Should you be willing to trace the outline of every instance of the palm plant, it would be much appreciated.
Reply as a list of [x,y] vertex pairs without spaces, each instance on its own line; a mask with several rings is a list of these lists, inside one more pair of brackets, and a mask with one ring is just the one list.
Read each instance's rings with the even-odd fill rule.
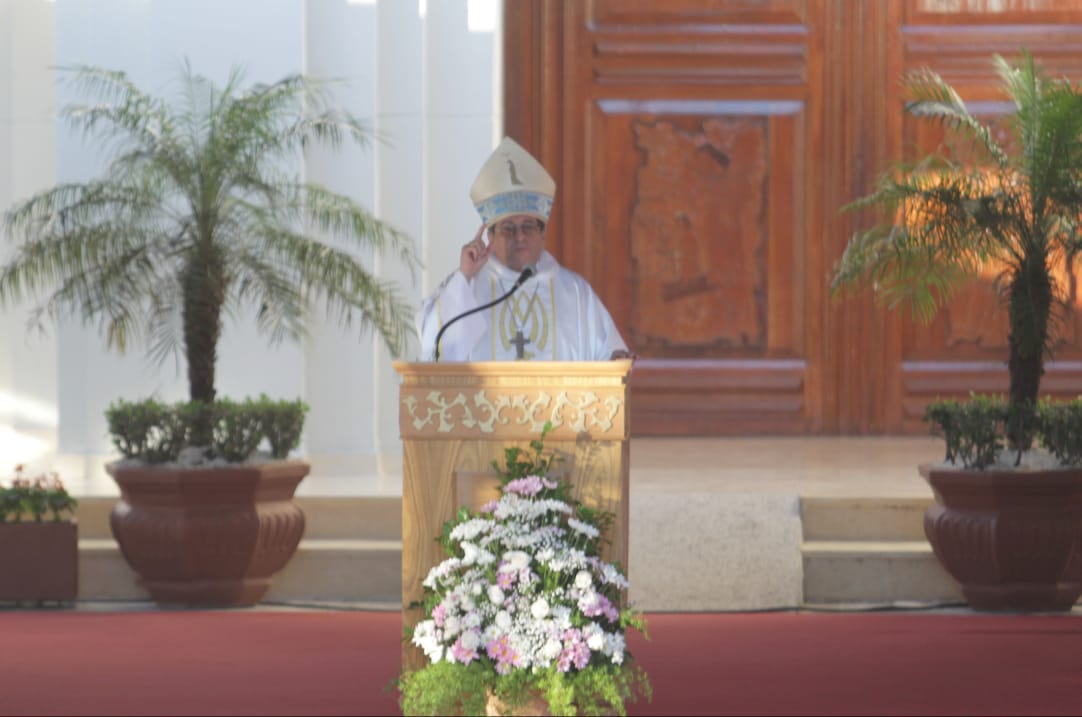
[[1003,90],[1016,109],[1008,119],[1009,142],[999,143],[991,126],[970,113],[959,94],[937,74],[927,68],[908,74],[903,82],[912,100],[905,108],[915,116],[932,118],[971,143],[980,159],[971,165],[961,163],[945,153],[936,152],[911,165],[899,165],[883,173],[872,193],[846,206],[845,210],[878,209],[883,219],[876,226],[854,233],[835,269],[831,290],[870,285],[880,299],[891,305],[909,301],[917,317],[927,321],[952,297],[952,289],[982,271],[997,271],[997,283],[1009,314],[1009,402],[1017,408],[1036,404],[1046,356],[1050,357],[1055,337],[1055,324],[1068,308],[1063,287],[1056,282],[1056,267],[1071,263],[1080,247],[1079,221],[1082,216],[1082,90],[1065,79],[1048,79],[1025,50],[1015,65],[997,55],[993,59]]
[[374,329],[394,356],[402,353],[410,335],[412,310],[393,283],[376,276],[357,259],[358,248],[396,257],[414,272],[418,264],[411,241],[349,198],[303,179],[289,168],[306,149],[317,144],[335,148],[347,141],[366,147],[372,134],[357,118],[331,105],[328,83],[300,75],[242,88],[243,73],[235,68],[221,88],[183,65],[178,96],[172,100],[149,95],[135,86],[125,73],[87,66],[71,67],[68,79],[94,103],[70,105],[61,114],[87,137],[102,138],[114,153],[102,177],[87,182],[61,184],[17,204],[5,214],[5,227],[18,244],[11,260],[0,269],[0,301],[11,302],[28,295],[49,294],[33,315],[96,321],[109,347],[123,351],[134,337],[147,340],[151,357],[185,356],[191,400],[208,404],[215,400],[215,367],[224,311],[252,310],[259,329],[274,343],[303,336],[308,308],[317,299],[343,324]]

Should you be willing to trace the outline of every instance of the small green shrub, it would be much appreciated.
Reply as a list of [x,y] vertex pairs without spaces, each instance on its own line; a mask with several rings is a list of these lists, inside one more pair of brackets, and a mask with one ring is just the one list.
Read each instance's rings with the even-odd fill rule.
[[[303,401],[273,401],[263,394],[257,402],[247,398],[242,404],[225,398],[209,404],[197,401],[163,404],[154,399],[132,402],[120,400],[113,403],[105,413],[114,446],[127,458],[158,464],[176,461],[185,448],[200,448],[207,458],[220,457],[230,462],[239,463],[248,460],[265,439],[269,443],[273,458],[282,459],[299,444],[308,407]],[[209,434],[202,430],[202,426],[210,426]]]
[[306,415],[310,407],[301,400],[289,401],[273,401],[263,393],[253,406],[259,417],[264,435],[269,443],[271,455],[277,459],[285,459],[290,451],[299,445]]
[[137,402],[118,400],[110,405],[105,414],[114,446],[127,458],[144,458],[151,462],[165,462],[175,459],[186,439],[182,423],[176,415],[175,408],[152,399]]
[[1056,402],[1046,398],[1039,402],[1037,409],[1037,428],[1041,445],[1058,459],[1062,465],[1075,466],[1082,465],[1082,397],[1068,402]]
[[953,463],[960,461],[965,468],[984,469],[995,462],[997,454],[1007,445],[1017,452],[1015,465],[1020,464],[1023,452],[1032,446],[1035,439],[1064,466],[1082,466],[1082,397],[1066,402],[1045,398],[1036,404],[1007,402],[1002,396],[971,395],[968,401],[961,402],[953,399],[937,400],[927,405],[924,420],[932,425],[932,433],[943,437],[946,444],[945,461]]
[[965,468],[983,469],[995,462],[997,454],[1003,448],[1009,412],[1007,403],[1003,397],[971,394],[969,401],[961,402],[952,399],[935,401],[927,405],[924,420],[932,424],[932,432],[943,437],[947,445],[945,460],[955,464],[960,459]]
[[239,404],[229,399],[219,399],[214,403],[211,449],[213,454],[224,458],[230,462],[245,462],[258,447],[264,437],[260,415],[250,400],[243,404]]

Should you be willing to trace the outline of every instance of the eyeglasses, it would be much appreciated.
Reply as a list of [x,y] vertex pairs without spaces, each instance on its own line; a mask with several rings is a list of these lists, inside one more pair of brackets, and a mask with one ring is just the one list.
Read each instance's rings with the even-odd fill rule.
[[531,238],[537,235],[540,231],[540,227],[538,223],[531,221],[526,221],[519,225],[512,223],[505,223],[498,226],[497,231],[503,238],[509,240],[514,239],[520,231],[525,238]]

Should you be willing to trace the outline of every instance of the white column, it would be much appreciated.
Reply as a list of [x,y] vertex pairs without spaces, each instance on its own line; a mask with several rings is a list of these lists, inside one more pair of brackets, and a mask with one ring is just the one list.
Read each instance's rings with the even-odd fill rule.
[[[378,472],[375,444],[374,376],[371,367],[373,352],[384,351],[382,343],[370,330],[362,334],[358,326],[342,328],[318,306],[313,315],[311,334],[305,346],[305,397],[311,408],[306,422],[305,441],[306,456],[313,465],[310,484],[322,476],[347,478],[351,485],[369,485]],[[375,121],[377,9],[374,3],[345,2],[341,0],[309,0],[306,6],[306,74],[343,81],[332,88],[337,102],[374,128]],[[363,150],[349,143],[337,151],[321,150],[310,152],[306,160],[306,178],[349,196],[375,213],[375,146]],[[358,252],[358,259],[371,270],[374,266],[372,251]]]
[[[15,125],[12,80],[13,52],[0,53],[0,206],[8,207],[15,198],[13,190],[13,138]],[[14,383],[13,366],[15,358],[15,349],[9,341],[0,346],[0,431],[9,435],[12,430]],[[0,47],[7,48],[13,44],[13,0],[0,0]],[[5,307],[0,313],[0,335],[11,337],[19,335],[16,318],[10,308]],[[0,246],[0,260],[6,260],[11,252],[8,244],[5,240]],[[0,471],[6,470],[7,466],[0,466]]]
[[[376,128],[387,140],[376,147],[376,209],[379,217],[414,238],[421,253],[423,219],[426,210],[423,175],[425,146],[422,134],[423,95],[423,26],[417,3],[409,1],[388,2],[378,2],[376,73]],[[382,347],[375,347],[370,366],[375,388],[374,403],[376,447],[381,463],[381,475],[391,475],[400,480],[402,451],[398,428],[398,379],[391,365],[392,359]],[[392,262],[376,262],[381,277],[396,279],[408,290],[408,298],[413,305],[419,305],[421,294],[408,272]],[[417,351],[414,344],[403,359],[412,359]]]
[[[50,67],[55,63],[53,38],[54,6],[42,0],[0,0],[0,65],[0,212],[54,182],[54,93]],[[41,464],[51,457],[57,438],[57,355],[54,330],[45,334],[27,329],[32,303],[25,302],[0,309],[0,334],[7,338],[0,348],[0,459],[0,480],[18,463]],[[0,262],[11,257],[14,249],[6,239],[0,245]]]

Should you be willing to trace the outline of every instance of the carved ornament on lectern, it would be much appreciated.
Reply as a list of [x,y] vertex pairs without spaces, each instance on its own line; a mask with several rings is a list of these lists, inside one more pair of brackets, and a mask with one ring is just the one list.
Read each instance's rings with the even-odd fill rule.
[[615,420],[623,406],[623,400],[615,396],[601,397],[593,391],[572,392],[560,391],[554,398],[546,392],[503,394],[490,398],[484,389],[472,394],[472,401],[464,392],[431,390],[421,401],[416,395],[407,395],[401,400],[416,432],[448,433],[463,428],[483,434],[493,434],[498,426],[516,425],[528,427],[532,433],[539,433],[547,421],[552,423],[555,429],[565,425],[573,431],[580,432],[595,429],[605,432],[612,430]]

